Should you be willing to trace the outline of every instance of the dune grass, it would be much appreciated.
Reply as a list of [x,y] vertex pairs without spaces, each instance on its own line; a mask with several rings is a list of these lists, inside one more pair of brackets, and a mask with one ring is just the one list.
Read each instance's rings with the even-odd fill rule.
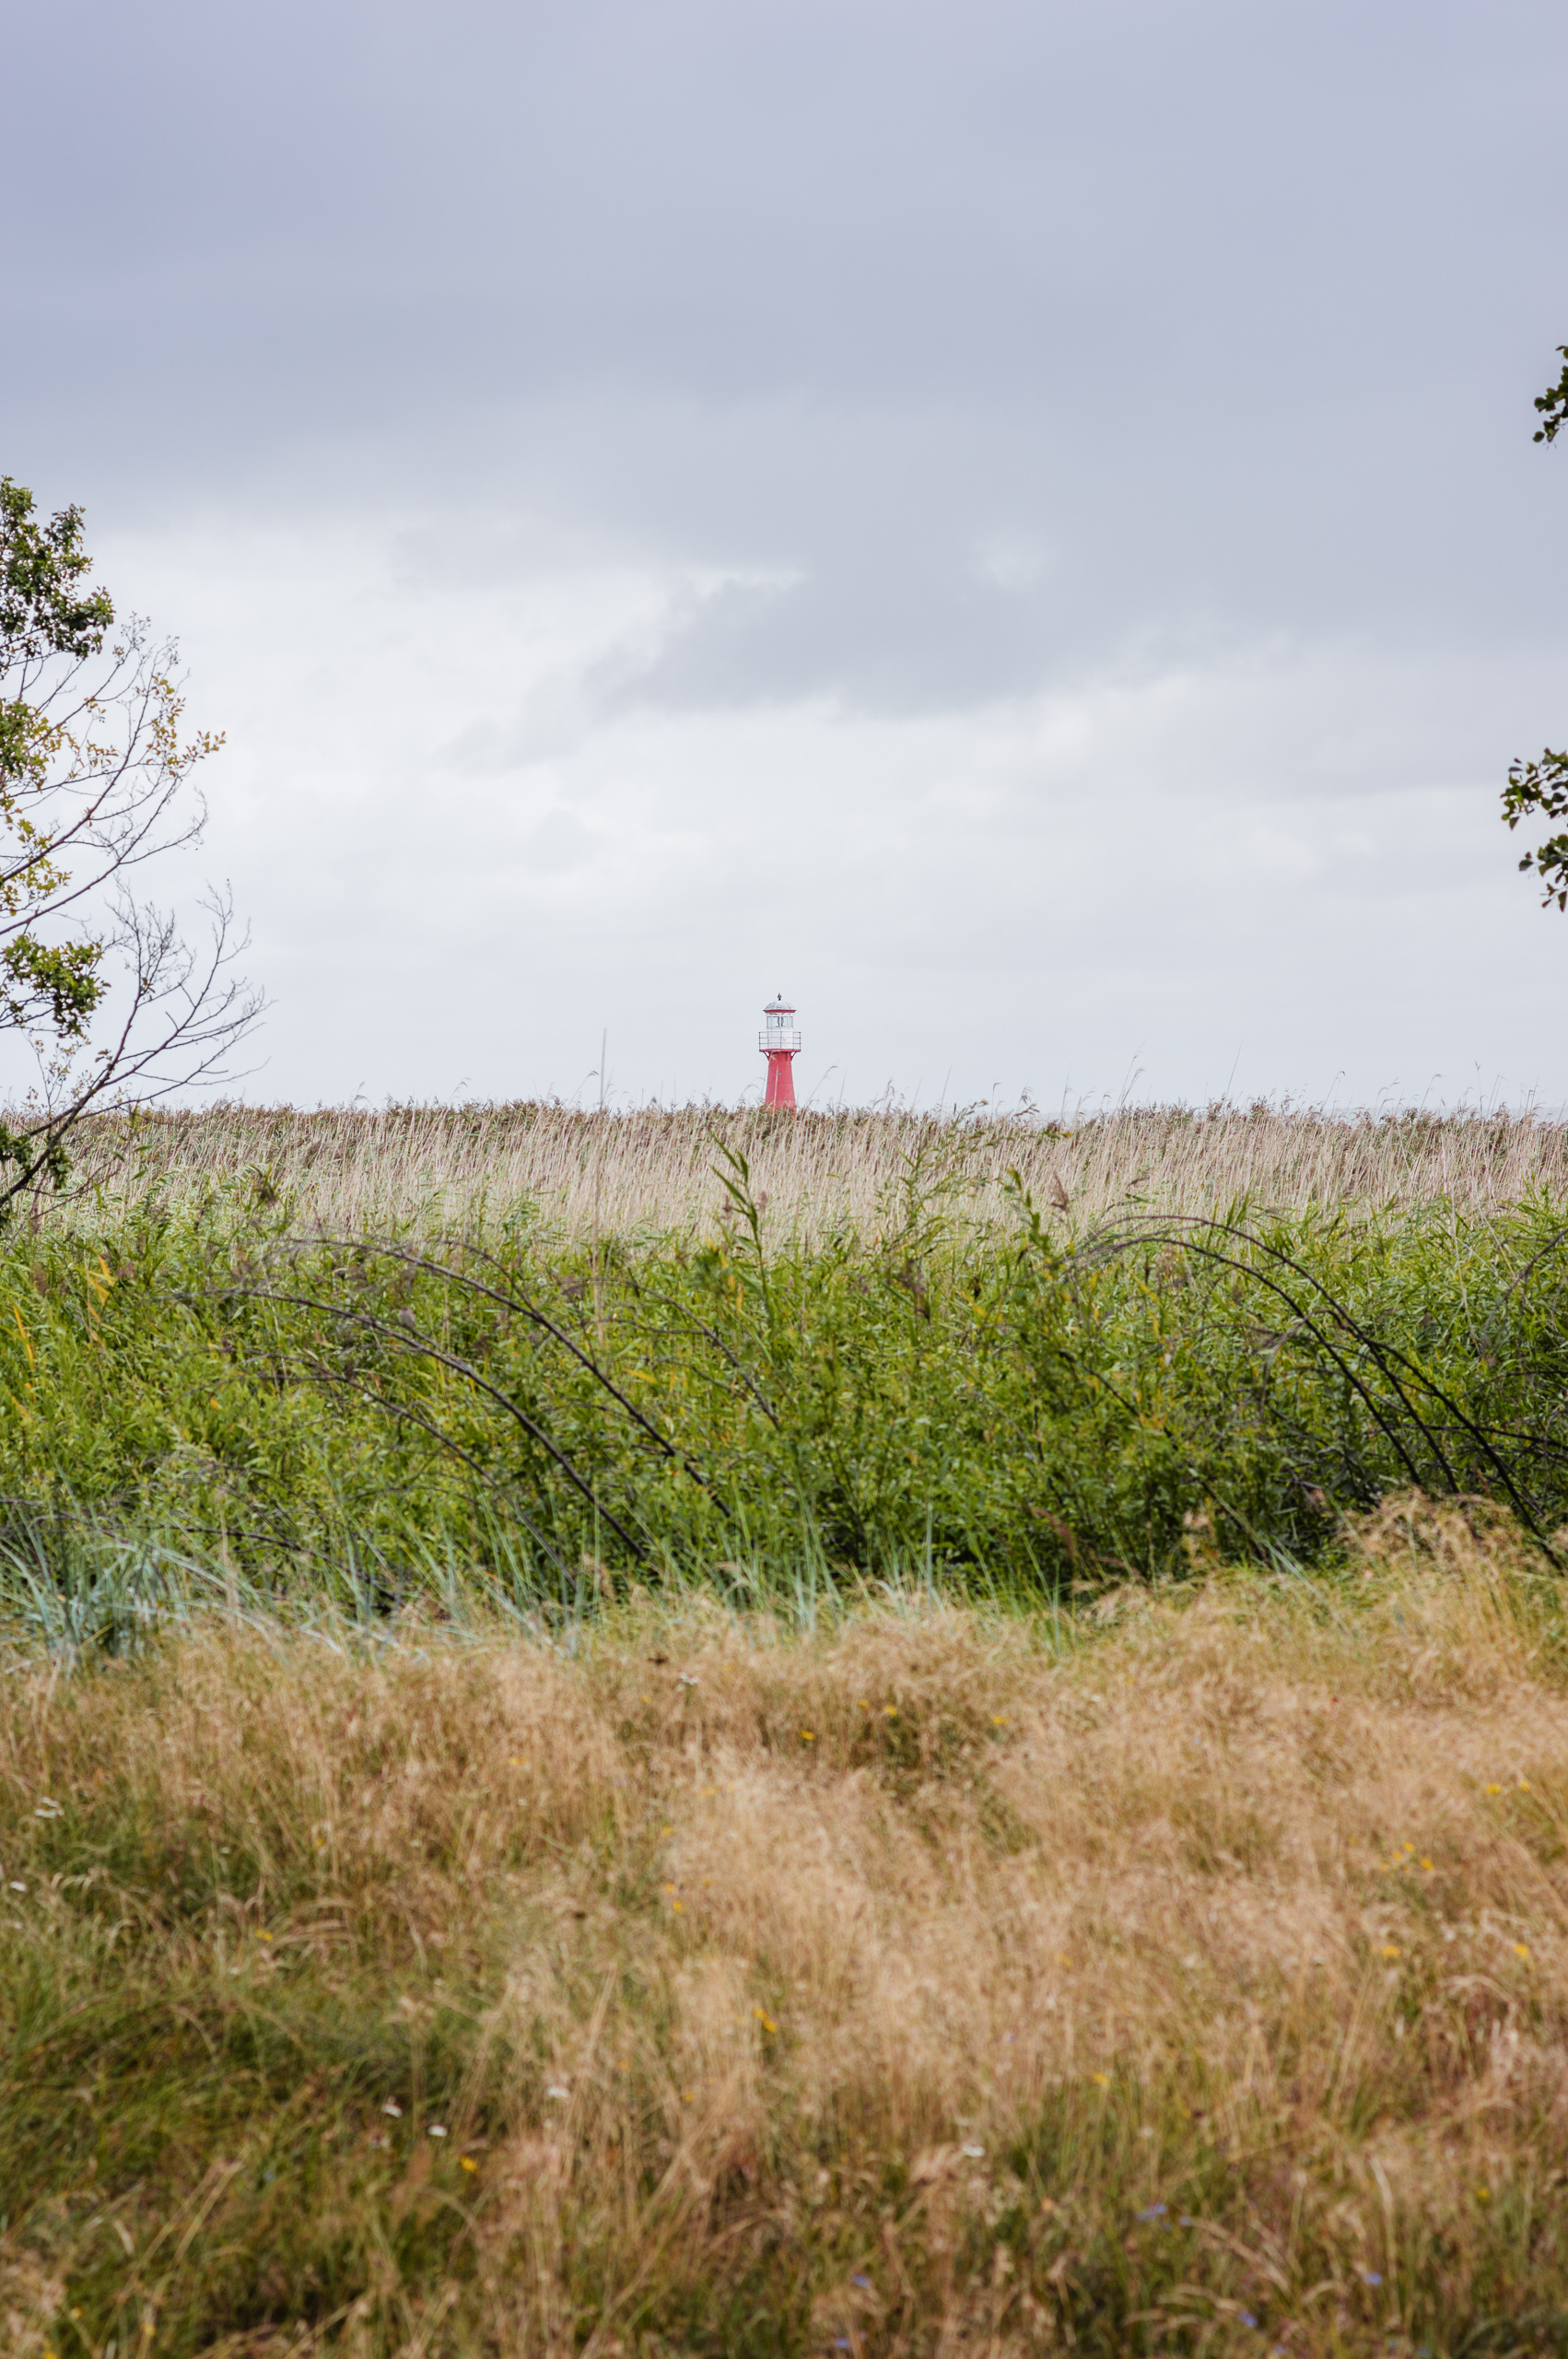
[[547,2354],[1540,2351],[1567,2348],[1568,1631],[1560,1588],[1493,1510],[1392,1505],[1352,1542],[1340,1576],[1310,1583],[1196,1561],[1188,1583],[1108,1590],[1091,1609],[1024,1616],[871,1591],[811,1631],[694,1597],[603,1606],[547,1644],[476,1621],[293,1630],[219,1614],[91,1669],[26,1652],[6,1661],[0,1729],[0,2338],[17,2359],[162,2353]]

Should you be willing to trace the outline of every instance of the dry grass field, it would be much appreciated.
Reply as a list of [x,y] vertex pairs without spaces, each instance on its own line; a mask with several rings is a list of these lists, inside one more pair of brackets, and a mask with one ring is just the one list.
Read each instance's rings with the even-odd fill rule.
[[600,1116],[549,1103],[450,1108],[406,1106],[380,1110],[213,1108],[90,1121],[77,1135],[78,1182],[123,1203],[155,1185],[178,1204],[210,1186],[241,1185],[288,1205],[300,1227],[460,1229],[532,1203],[544,1224],[563,1235],[696,1232],[709,1224],[719,1197],[711,1175],[717,1135],[746,1153],[776,1232],[810,1241],[838,1226],[874,1227],[881,1205],[915,1159],[957,1181],[953,1203],[980,1223],[999,1213],[1006,1173],[1015,1168],[1041,1203],[1064,1193],[1075,1216],[1088,1221],[1136,1195],[1159,1209],[1208,1212],[1242,1197],[1281,1212],[1341,1203],[1387,1206],[1445,1198],[1463,1212],[1517,1202],[1538,1189],[1568,1190],[1568,1127],[1530,1115],[1340,1117],[1270,1109],[1134,1109],[1059,1122],[986,1114],[963,1120],[897,1112],[804,1113],[783,1120],[758,1112],[701,1107]]
[[1311,1586],[1207,1566],[1195,1531],[1193,1582],[1109,1593],[1082,1620],[995,1616],[883,1595],[813,1634],[682,1602],[619,1607],[547,1644],[407,1623],[381,1642],[218,1622],[85,1676],[23,1656],[7,1664],[0,1733],[0,1998],[8,2062],[0,2107],[0,2338],[14,2359],[141,2353],[493,2354],[1200,2353],[1524,2353],[1568,2348],[1568,1636],[1559,1594],[1493,1516],[1393,1507],[1352,1543],[1345,1574]]

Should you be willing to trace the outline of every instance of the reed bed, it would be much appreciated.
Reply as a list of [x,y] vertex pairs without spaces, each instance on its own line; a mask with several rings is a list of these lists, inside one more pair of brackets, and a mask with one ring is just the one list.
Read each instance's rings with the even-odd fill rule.
[[1285,1213],[1345,1203],[1386,1207],[1443,1200],[1468,1213],[1568,1191],[1568,1126],[1533,1114],[1332,1114],[1275,1107],[1128,1108],[1059,1121],[985,1110],[956,1116],[866,1109],[780,1117],[710,1105],[599,1114],[552,1102],[450,1106],[392,1105],[380,1109],[213,1107],[94,1119],[76,1134],[77,1186],[115,1205],[158,1190],[177,1208],[215,1189],[240,1189],[287,1205],[299,1226],[345,1231],[474,1229],[531,1206],[544,1226],[569,1242],[593,1234],[691,1236],[708,1228],[720,1198],[712,1175],[720,1138],[746,1155],[773,1233],[811,1245],[845,1227],[869,1233],[911,1166],[955,1176],[966,1216],[983,1226],[1000,1213],[1010,1168],[1042,1203],[1066,1202],[1081,1223],[1137,1198],[1158,1209],[1201,1214],[1242,1199]]
[[989,1615],[883,1590],[813,1631],[689,1597],[608,1609],[550,1643],[406,1620],[371,1644],[327,1622],[303,1633],[219,1619],[88,1674],[18,1657],[0,1724],[0,2325],[15,2357],[200,2351],[239,2359],[500,2359],[1082,2354],[1552,2352],[1567,2340],[1568,1711],[1562,1594],[1497,1516],[1412,1501],[1384,1510],[1327,1587],[1229,1574],[1107,1595],[1085,1617]]

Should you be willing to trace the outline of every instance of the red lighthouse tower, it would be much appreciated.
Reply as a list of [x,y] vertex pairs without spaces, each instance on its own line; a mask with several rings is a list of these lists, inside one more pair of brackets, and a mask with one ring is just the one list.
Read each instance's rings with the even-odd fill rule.
[[767,1057],[767,1075],[765,1106],[795,1109],[796,1103],[792,1079],[792,1062],[802,1046],[802,1034],[793,1025],[794,1008],[782,1002],[781,994],[765,1009],[766,1028],[759,1033],[759,1050]]

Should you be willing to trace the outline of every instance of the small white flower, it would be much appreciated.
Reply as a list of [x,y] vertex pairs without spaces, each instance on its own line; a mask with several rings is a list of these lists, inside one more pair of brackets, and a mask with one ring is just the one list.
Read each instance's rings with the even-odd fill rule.
[[438,2138],[444,2139],[448,2133],[445,2126],[440,2124],[429,2124],[428,2129],[428,2135],[432,2138]]
[[13,1880],[8,1887],[15,1892],[25,1894],[28,1888],[24,1883]]
[[985,2150],[983,2146],[977,2144],[965,2144],[961,2147],[961,2152],[964,2156],[974,2159],[978,2159],[984,2157]]
[[551,2084],[544,2092],[546,2098],[553,2101],[565,2102],[569,2100],[570,2092],[567,2087],[557,2084]]
[[389,2099],[384,2104],[382,2109],[384,2114],[393,2118],[400,2118],[402,2113],[402,2107],[396,2101]]

